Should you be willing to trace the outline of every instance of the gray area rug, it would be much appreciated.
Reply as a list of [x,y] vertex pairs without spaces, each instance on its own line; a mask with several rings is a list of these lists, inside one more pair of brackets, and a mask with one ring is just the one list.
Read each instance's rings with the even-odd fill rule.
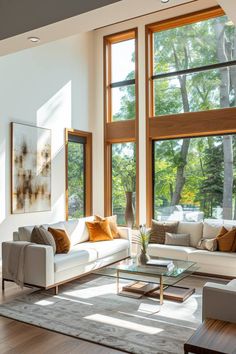
[[[201,322],[201,298],[202,287],[208,279],[197,277],[190,277],[178,284],[196,287],[196,293],[183,303],[178,303],[165,300],[161,308],[157,299],[146,298],[136,299],[116,295],[116,288],[115,279],[107,277],[100,277],[91,275],[80,280],[69,283],[59,288],[59,295],[53,295],[49,292],[37,291],[31,294],[24,295],[0,306],[0,315],[75,337],[104,345],[130,353],[141,354],[183,354],[183,343],[190,337]],[[127,284],[127,281],[122,281],[122,284]]]

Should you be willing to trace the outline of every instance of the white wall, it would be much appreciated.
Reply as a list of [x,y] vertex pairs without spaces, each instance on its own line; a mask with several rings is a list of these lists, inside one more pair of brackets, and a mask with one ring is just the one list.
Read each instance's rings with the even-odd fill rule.
[[[62,220],[65,216],[65,162],[64,127],[90,131],[90,118],[92,114],[92,108],[90,96],[93,85],[92,81],[93,75],[93,33],[86,33],[30,49],[26,50],[0,58],[0,177],[0,241],[11,240],[13,231],[22,225],[38,224]],[[14,215],[10,215],[10,122],[24,123],[52,129],[52,210],[48,212]]]
[[94,146],[96,146],[93,157],[94,161],[94,192],[94,211],[102,215],[104,211],[104,187],[103,183],[104,175],[103,163],[104,165],[103,122],[104,117],[103,106],[103,36],[133,28],[138,26],[139,66],[138,70],[139,74],[139,141],[140,139],[139,151],[140,201],[140,223],[146,223],[146,149],[145,134],[146,136],[145,119],[146,114],[145,109],[146,96],[145,98],[145,25],[184,14],[189,13],[217,5],[216,0],[198,0],[198,1],[180,6],[173,9],[168,9],[149,15],[114,25],[95,31],[96,55],[97,60],[96,71],[96,98],[95,113],[93,122],[94,140]]

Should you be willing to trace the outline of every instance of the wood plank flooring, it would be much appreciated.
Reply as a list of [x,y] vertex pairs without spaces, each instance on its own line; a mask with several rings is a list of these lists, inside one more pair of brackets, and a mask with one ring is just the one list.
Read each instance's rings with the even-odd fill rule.
[[[123,354],[123,352],[81,340],[53,332],[6,318],[0,316],[0,353],[3,354],[75,354]],[[0,303],[10,300],[24,293],[28,293],[32,292],[31,288],[22,290],[13,283],[5,282],[6,288],[4,293],[0,290]]]

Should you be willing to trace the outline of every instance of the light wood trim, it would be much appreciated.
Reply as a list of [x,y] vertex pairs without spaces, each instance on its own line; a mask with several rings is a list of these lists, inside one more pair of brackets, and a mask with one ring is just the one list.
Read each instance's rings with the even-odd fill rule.
[[165,20],[147,25],[147,26],[151,32],[156,32],[170,29],[172,28],[184,26],[190,24],[197,22],[207,20],[216,17],[221,16],[226,14],[220,6],[216,6],[211,8],[202,10],[192,13],[183,15],[166,20]]
[[92,133],[73,129],[67,129],[66,127],[65,132],[65,181],[66,181],[65,185],[66,209],[65,207],[66,215],[66,220],[68,220],[68,141],[69,135],[73,135],[82,137],[86,138],[85,149],[85,216],[90,216],[93,214],[92,201],[92,189],[93,191],[92,184]]
[[[132,29],[104,37],[104,53],[103,51],[104,59],[104,214],[107,216],[112,214],[112,144],[115,143],[136,142],[136,224],[139,225],[139,97],[138,74],[138,28]],[[111,65],[111,44],[129,39],[135,39],[135,82],[136,104],[136,117],[132,120],[113,122],[111,121],[112,111],[111,104],[112,106],[112,98],[110,85],[112,80]]]
[[110,34],[110,35],[104,37],[106,41],[112,44],[124,41],[131,39],[135,39],[136,33],[136,29],[134,28],[131,29],[119,32],[114,34]]
[[149,118],[150,132],[150,138],[156,140],[168,139],[186,137],[192,137],[212,135],[221,135],[225,134],[236,133],[236,108],[227,108],[223,109],[213,110],[201,112],[191,112],[182,114],[174,115],[163,116],[156,119]]
[[109,143],[115,143],[124,142],[135,141],[136,129],[136,124],[135,120],[131,120],[127,121],[122,121],[110,123],[106,123],[106,142]]

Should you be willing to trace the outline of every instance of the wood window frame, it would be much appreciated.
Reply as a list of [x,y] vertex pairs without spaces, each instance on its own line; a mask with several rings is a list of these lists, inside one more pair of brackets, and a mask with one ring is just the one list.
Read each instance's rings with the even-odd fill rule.
[[153,185],[154,181],[153,154],[153,141],[188,137],[197,137],[211,135],[219,135],[236,133],[236,107],[211,110],[207,111],[181,113],[155,117],[154,114],[154,104],[153,65],[153,33],[157,31],[165,30],[216,17],[221,16],[225,14],[221,7],[215,7],[195,12],[159,22],[146,25],[145,32],[146,39],[145,43],[146,87],[146,182],[146,215],[147,225],[150,225],[153,217]]
[[80,137],[85,138],[86,142],[85,143],[85,216],[91,216],[93,211],[92,202],[92,146],[92,133],[73,129],[66,128],[65,131],[65,201],[66,199],[65,208],[65,215],[67,221],[68,219],[69,213],[68,206],[68,149],[69,135],[72,135]]
[[[106,217],[112,214],[112,144],[134,142],[136,145],[136,224],[139,225],[139,104],[138,67],[138,28],[134,28],[109,35],[104,37],[103,46],[104,79],[104,213]],[[111,45],[120,42],[134,38],[135,42],[135,84],[136,106],[136,116],[131,120],[112,121],[111,96]]]

